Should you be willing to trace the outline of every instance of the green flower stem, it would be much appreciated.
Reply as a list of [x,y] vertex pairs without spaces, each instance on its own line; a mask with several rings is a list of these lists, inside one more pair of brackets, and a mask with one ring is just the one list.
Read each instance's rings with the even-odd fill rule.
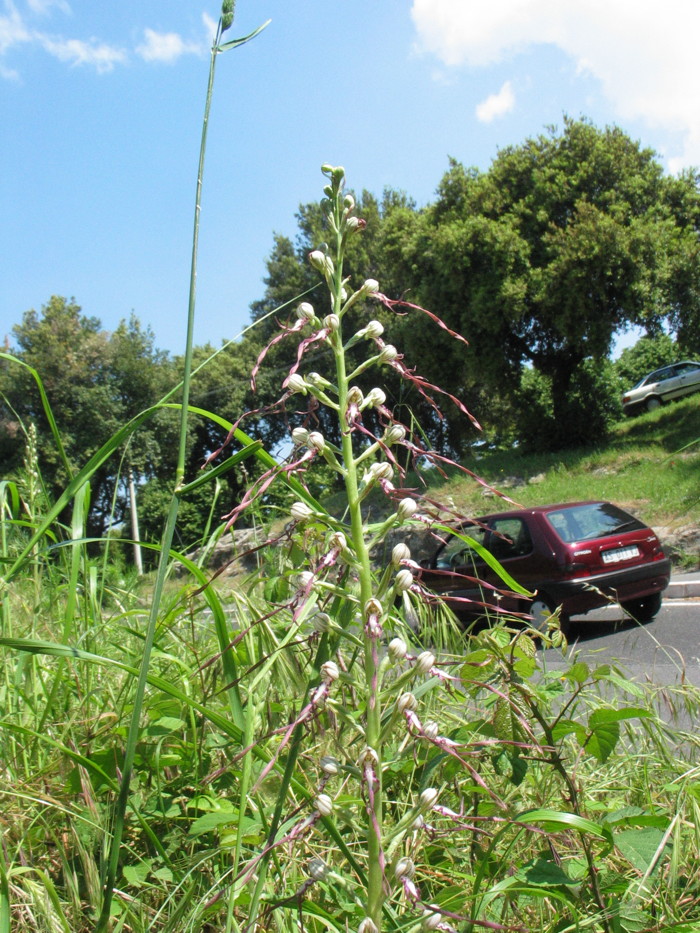
[[[335,357],[339,407],[341,415],[342,457],[345,468],[344,480],[350,519],[352,545],[357,559],[361,609],[373,596],[372,576],[369,551],[365,538],[358,479],[358,471],[353,448],[353,436],[344,420],[348,405],[348,393],[350,386],[340,328],[332,336],[332,344]],[[381,709],[375,692],[378,676],[375,640],[363,631],[364,668],[366,689],[366,718],[365,737],[367,746],[375,751],[379,759],[376,765],[377,783],[374,794],[374,813],[378,827],[382,827],[382,764],[380,743],[381,727]],[[367,916],[374,922],[379,932],[382,928],[383,888],[383,874],[380,860],[381,840],[377,836],[368,817],[367,826]],[[342,191],[337,189],[334,201],[336,236],[336,249],[334,279],[332,291],[333,311],[340,316],[343,304],[342,295],[343,280]]]

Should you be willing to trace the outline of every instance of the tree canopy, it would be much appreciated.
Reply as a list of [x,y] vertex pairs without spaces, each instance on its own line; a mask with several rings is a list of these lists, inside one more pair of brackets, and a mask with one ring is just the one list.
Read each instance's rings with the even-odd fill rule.
[[519,387],[523,368],[528,365],[549,379],[556,444],[565,446],[572,419],[586,416],[569,405],[571,388],[584,359],[602,360],[609,354],[615,334],[632,323],[656,331],[663,320],[698,319],[697,261],[700,208],[696,175],[689,173],[676,178],[665,176],[652,151],[641,147],[618,128],[598,129],[589,123],[566,118],[562,133],[555,130],[500,151],[487,172],[467,169],[453,159],[439,187],[436,201],[420,214],[402,218],[400,229],[386,232],[392,246],[387,257],[417,291],[419,298],[470,341],[470,350],[460,358],[445,343],[433,365],[444,366],[446,352],[457,384],[465,391],[476,383],[514,394]]

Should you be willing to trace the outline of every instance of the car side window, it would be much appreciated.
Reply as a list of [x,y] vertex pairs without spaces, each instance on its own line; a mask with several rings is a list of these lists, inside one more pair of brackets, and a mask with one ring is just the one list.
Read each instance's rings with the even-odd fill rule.
[[486,533],[486,529],[480,526],[472,525],[460,529],[460,536],[454,535],[448,540],[444,548],[438,553],[436,567],[443,569],[469,565],[475,560],[479,560],[478,553],[462,538],[469,538],[483,545]]
[[532,551],[533,546],[529,528],[522,518],[507,518],[505,519],[495,519],[491,524],[491,533],[489,541],[489,550],[499,561],[528,554]]

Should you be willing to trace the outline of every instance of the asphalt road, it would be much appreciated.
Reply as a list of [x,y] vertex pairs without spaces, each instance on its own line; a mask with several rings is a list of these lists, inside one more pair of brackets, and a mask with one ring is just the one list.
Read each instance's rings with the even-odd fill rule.
[[[625,669],[633,679],[642,682],[649,681],[661,686],[670,686],[688,683],[700,688],[700,598],[677,598],[665,600],[657,617],[650,624],[640,625],[627,618],[618,607],[612,607],[574,618],[569,635],[570,650],[575,650],[581,660],[593,665],[615,662]],[[543,654],[548,667],[558,667],[561,663],[561,654],[550,649]]]

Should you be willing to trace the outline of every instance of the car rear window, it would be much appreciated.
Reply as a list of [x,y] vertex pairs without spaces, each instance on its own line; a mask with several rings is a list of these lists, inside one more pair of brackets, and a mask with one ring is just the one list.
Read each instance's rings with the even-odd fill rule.
[[591,503],[560,508],[546,513],[548,521],[562,540],[567,543],[604,537],[623,532],[642,529],[646,527],[643,522],[611,503]]

